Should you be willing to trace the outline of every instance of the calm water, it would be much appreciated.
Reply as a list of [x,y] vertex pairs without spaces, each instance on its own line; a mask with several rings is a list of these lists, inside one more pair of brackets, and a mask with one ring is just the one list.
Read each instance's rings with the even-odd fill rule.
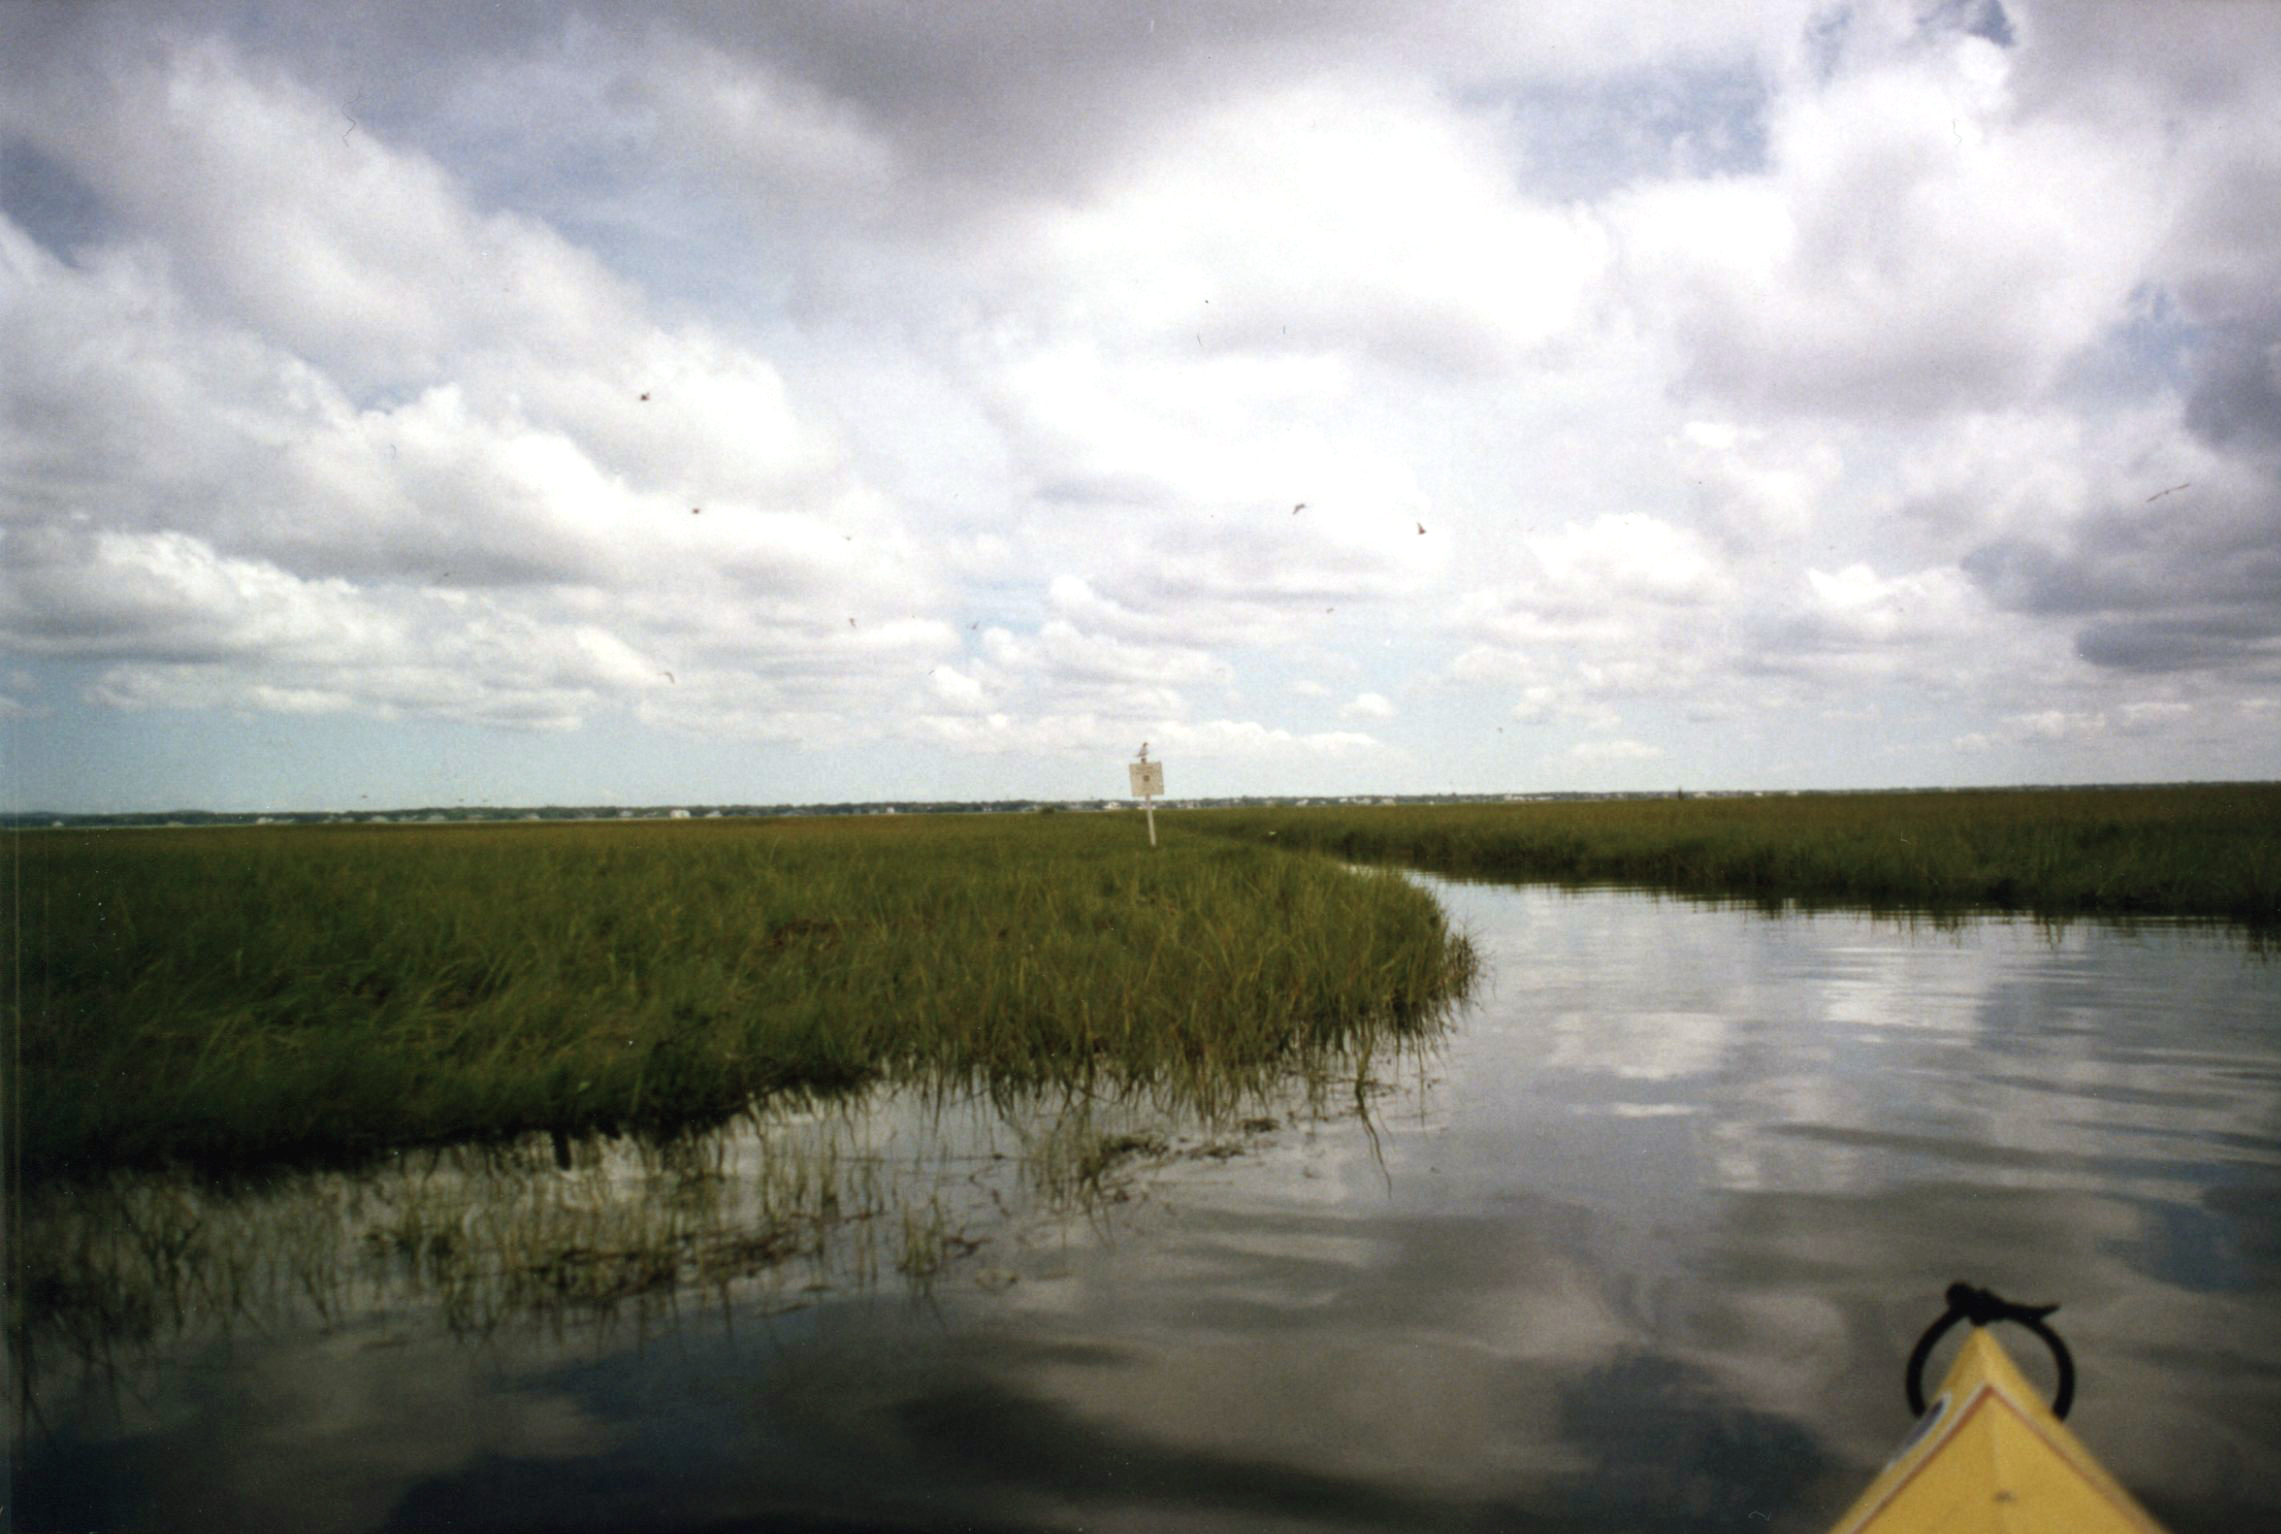
[[[1906,1430],[1901,1363],[1952,1278],[2051,1302],[2084,1374],[2072,1424],[2177,1532],[2281,1526],[2281,964],[2209,930],[1991,920],[1917,926],[1850,915],[1772,917],[1633,894],[1435,885],[1489,960],[1484,990],[1427,1059],[1376,1063],[1365,1118],[1347,1092],[1266,1106],[1247,1125],[1182,1123],[1142,1106],[882,1102],[860,1112],[818,1112],[668,1164],[605,1146],[517,1170],[445,1162],[360,1185],[312,1178],[252,1201],[160,1190],[128,1206],[156,1292],[88,1301],[33,1334],[12,1514],[29,1526],[219,1529],[857,1528],[1310,1529],[1825,1527]],[[515,1277],[481,1256],[485,1239],[571,1253]],[[610,1257],[648,1239],[680,1254],[663,1279]]]

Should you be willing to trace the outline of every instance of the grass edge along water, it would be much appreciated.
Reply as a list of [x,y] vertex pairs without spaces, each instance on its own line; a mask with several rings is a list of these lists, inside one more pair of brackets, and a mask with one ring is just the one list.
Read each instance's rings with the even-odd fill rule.
[[2190,917],[2238,922],[2258,934],[2281,929],[2281,783],[2136,788],[1932,791],[1429,805],[1337,805],[1210,810],[1182,818],[1208,834],[1357,860],[1400,863],[1454,876],[1636,885],[1681,893],[1789,904],[1940,911],[2007,910],[2059,917]]
[[1143,1086],[1222,1112],[1273,1076],[1358,1046],[1428,1037],[1472,979],[1476,958],[1430,895],[1407,879],[1187,835],[1151,853],[1130,817],[1102,815],[40,833],[17,842],[21,967],[22,1163],[27,1176],[66,1178],[112,1166],[348,1160],[409,1144],[626,1128],[659,1131],[723,1120],[757,1098],[842,1091],[890,1077],[1026,1089],[1049,1083]]

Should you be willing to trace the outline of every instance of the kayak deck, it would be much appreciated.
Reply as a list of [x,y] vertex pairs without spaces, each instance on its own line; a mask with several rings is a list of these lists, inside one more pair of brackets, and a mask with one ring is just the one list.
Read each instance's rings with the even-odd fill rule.
[[2160,1526],[2100,1465],[2055,1415],[1986,1328],[1974,1325],[1934,1400],[1901,1450],[1832,1529],[1832,1534],[2062,1534],[2161,1534]]

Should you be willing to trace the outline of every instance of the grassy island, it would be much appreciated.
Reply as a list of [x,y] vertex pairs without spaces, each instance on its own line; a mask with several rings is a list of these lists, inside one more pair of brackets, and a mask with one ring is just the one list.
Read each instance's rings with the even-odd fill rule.
[[1474,956],[1428,895],[1394,874],[1368,875],[1219,839],[1173,836],[1152,854],[1135,816],[1048,815],[405,827],[365,826],[36,833],[18,838],[12,929],[20,939],[21,1152],[27,1174],[63,1177],[118,1166],[349,1158],[408,1143],[707,1124],[771,1094],[838,1090],[893,1076],[1017,1087],[1062,1083],[1169,1087],[1206,1106],[1229,1103],[1266,1074],[1432,1026],[1470,978]]

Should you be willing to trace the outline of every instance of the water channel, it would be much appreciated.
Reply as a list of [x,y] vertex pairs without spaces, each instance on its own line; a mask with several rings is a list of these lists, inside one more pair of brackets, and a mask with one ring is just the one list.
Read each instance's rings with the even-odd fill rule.
[[372,1177],[302,1176],[247,1194],[147,1182],[33,1221],[44,1265],[12,1363],[19,1410],[10,1516],[23,1528],[364,1529],[1823,1529],[1907,1431],[1901,1363],[1954,1278],[2049,1302],[2083,1369],[2073,1426],[2178,1534],[2281,1526],[2281,959],[2211,927],[1764,913],[1642,894],[1429,882],[1483,951],[1486,979],[1440,1043],[1205,1124],[1151,1103],[886,1095],[862,1105],[819,1104],[667,1153],[602,1142],[509,1155],[416,1157]]

